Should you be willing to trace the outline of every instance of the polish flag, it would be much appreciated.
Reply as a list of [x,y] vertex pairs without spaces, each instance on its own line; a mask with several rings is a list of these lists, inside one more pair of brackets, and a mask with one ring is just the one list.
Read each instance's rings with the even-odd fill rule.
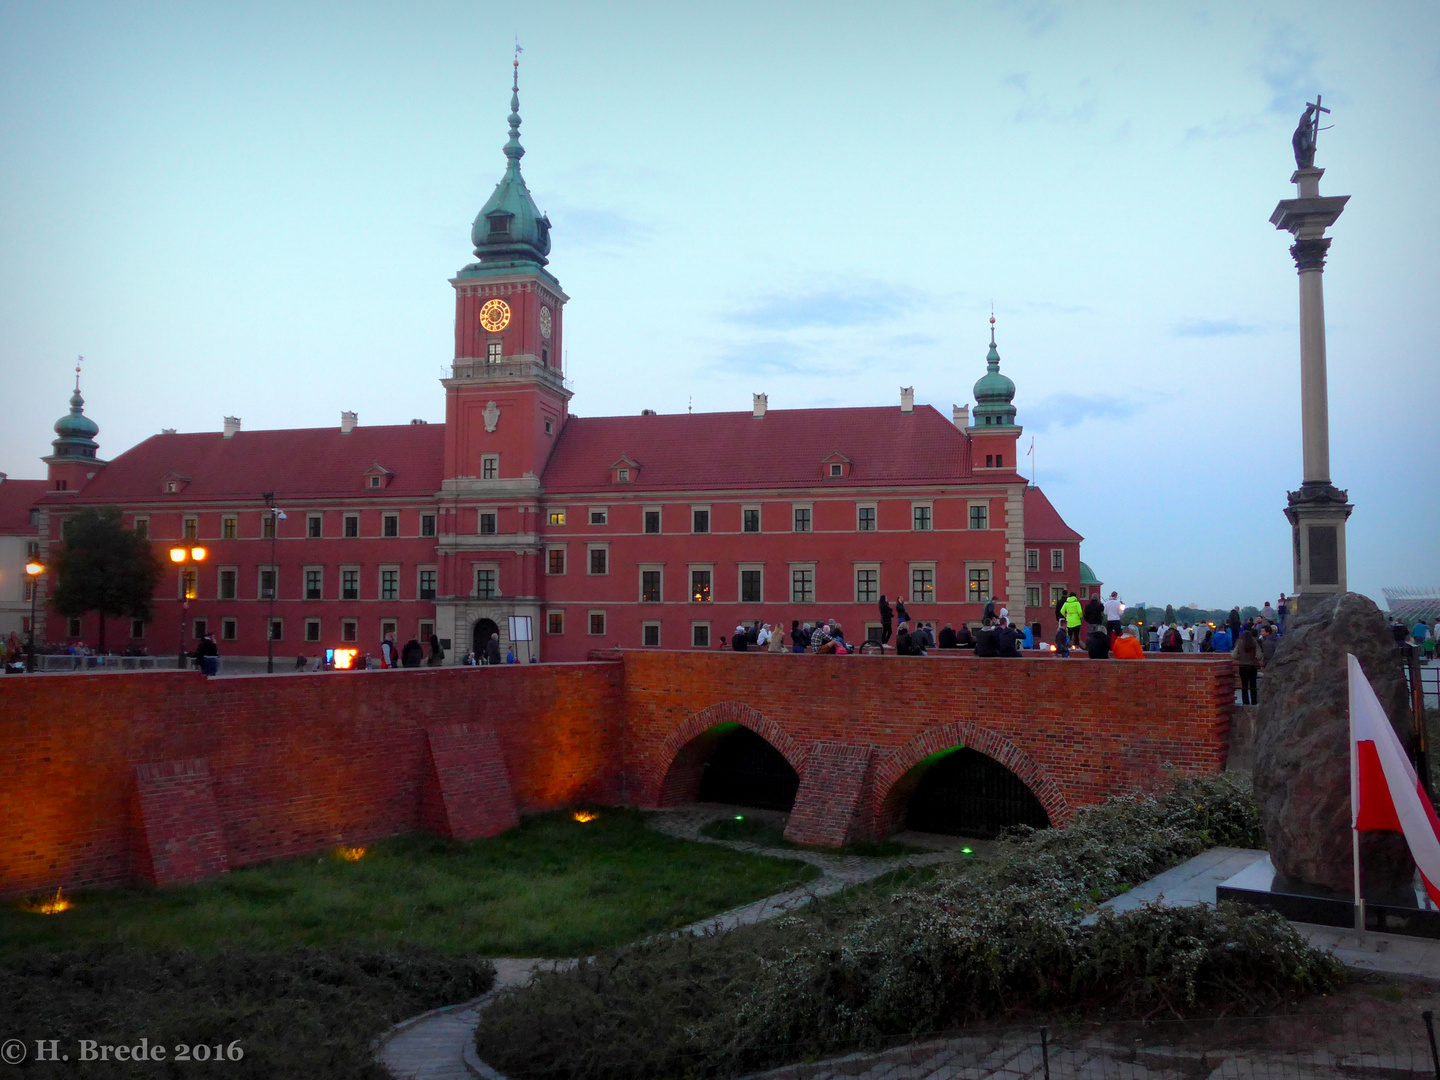
[[1440,906],[1440,820],[1421,786],[1411,762],[1354,655],[1348,653],[1350,726],[1351,730],[1351,792],[1352,829],[1402,832],[1432,900]]

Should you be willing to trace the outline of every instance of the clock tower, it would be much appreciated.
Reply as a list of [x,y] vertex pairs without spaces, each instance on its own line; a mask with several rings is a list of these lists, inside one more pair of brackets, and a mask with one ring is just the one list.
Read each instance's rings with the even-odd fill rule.
[[471,236],[477,261],[462,268],[450,282],[455,291],[454,360],[448,377],[442,380],[446,393],[445,463],[440,534],[441,585],[437,603],[438,630],[463,652],[492,622],[507,644],[506,615],[529,615],[538,632],[540,477],[567,418],[570,395],[563,374],[563,307],[568,298],[546,266],[551,246],[549,218],[539,211],[522,177],[517,57],[514,67],[505,173],[473,222]]

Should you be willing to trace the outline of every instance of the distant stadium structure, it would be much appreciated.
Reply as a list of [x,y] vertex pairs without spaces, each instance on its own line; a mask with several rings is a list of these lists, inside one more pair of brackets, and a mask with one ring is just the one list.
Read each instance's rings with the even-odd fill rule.
[[1422,619],[1431,624],[1440,616],[1440,585],[1426,587],[1387,587],[1383,589],[1389,612],[1407,622]]

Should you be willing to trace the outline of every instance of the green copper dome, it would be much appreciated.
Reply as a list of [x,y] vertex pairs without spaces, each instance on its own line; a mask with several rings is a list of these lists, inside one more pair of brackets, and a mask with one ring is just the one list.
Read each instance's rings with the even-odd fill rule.
[[1088,586],[1099,586],[1101,583],[1092,570],[1083,560],[1079,565],[1080,575],[1079,581],[1081,585]]
[[84,400],[79,390],[77,377],[77,387],[70,399],[70,412],[55,423],[54,430],[58,436],[52,443],[54,457],[95,459],[99,450],[95,438],[99,431],[98,425],[83,414]]
[[504,175],[472,225],[472,240],[479,262],[465,267],[460,275],[475,275],[524,266],[545,266],[551,247],[549,218],[539,211],[522,177],[519,163],[525,152],[519,140],[518,59],[512,89],[509,137],[504,147],[507,165]]
[[978,380],[974,387],[976,406],[972,423],[974,427],[989,426],[1014,426],[1016,411],[1011,403],[1016,391],[1014,382],[999,372],[999,356],[994,337],[994,316],[991,320],[991,340],[987,360],[987,373]]

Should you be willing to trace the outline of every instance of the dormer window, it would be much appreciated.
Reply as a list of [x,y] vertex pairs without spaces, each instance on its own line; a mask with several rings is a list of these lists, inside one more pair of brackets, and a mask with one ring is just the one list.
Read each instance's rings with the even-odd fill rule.
[[161,491],[165,494],[177,494],[183,492],[188,484],[190,478],[173,471],[163,476],[161,482]]
[[630,459],[626,456],[613,463],[610,468],[612,483],[633,483],[636,475],[639,470],[639,464]]
[[629,482],[630,478],[630,470],[627,468],[618,468],[616,478],[618,482]]
[[382,477],[378,475],[372,475],[369,479],[371,489],[379,489],[382,484]]
[[512,215],[506,214],[496,214],[489,217],[489,235],[504,235],[509,233]]
[[393,473],[377,462],[364,474],[364,488],[371,490],[379,490],[387,487],[393,478]]
[[851,460],[837,449],[822,460],[822,477],[826,479],[844,479],[850,477],[852,464]]
[[837,462],[838,463],[831,463],[829,467],[829,475],[834,478],[840,478],[843,474],[843,465]]

